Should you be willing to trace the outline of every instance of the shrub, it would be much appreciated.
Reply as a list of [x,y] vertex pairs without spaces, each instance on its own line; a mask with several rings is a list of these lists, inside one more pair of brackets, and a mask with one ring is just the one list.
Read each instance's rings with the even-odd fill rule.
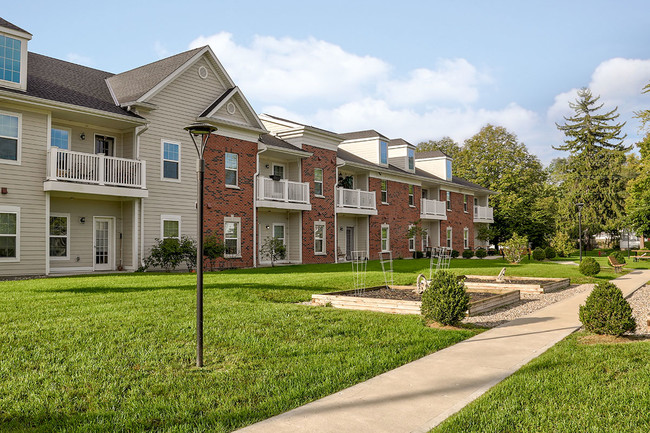
[[626,262],[624,254],[620,251],[614,251],[608,256],[614,258],[618,261],[619,264],[625,264]]
[[154,267],[161,268],[168,272],[175,269],[184,260],[184,256],[180,241],[175,238],[167,238],[165,239],[155,239],[155,242],[150,251],[149,255],[145,260],[145,268]]
[[528,240],[526,236],[520,236],[515,233],[511,238],[502,244],[503,248],[504,257],[509,263],[514,264],[518,264],[528,252]]
[[204,256],[209,260],[210,264],[210,269],[214,271],[216,259],[223,256],[225,251],[225,244],[218,241],[216,235],[213,234],[206,239],[204,243]]
[[552,259],[556,257],[556,253],[554,249],[553,248],[549,246],[544,250],[545,256],[548,259]]
[[470,249],[465,249],[462,254],[463,258],[468,259],[472,258],[474,255],[474,251],[473,251]]
[[413,258],[418,259],[422,258],[424,257],[424,253],[421,251],[414,251],[413,254]]
[[271,262],[273,268],[275,261],[281,260],[285,258],[286,254],[286,248],[282,240],[278,238],[274,237],[270,237],[265,240],[261,246],[260,251],[262,255],[269,258]]
[[487,252],[484,248],[478,248],[475,252],[476,257],[482,259],[486,257],[488,253]]
[[189,271],[191,271],[197,268],[197,244],[195,240],[186,236],[182,236],[180,243],[180,248],[182,255],[182,261],[184,261]]
[[539,261],[543,261],[546,257],[545,250],[540,247],[536,247],[533,251],[532,256],[534,260]]
[[594,258],[590,257],[585,257],[579,266],[579,271],[584,275],[589,276],[593,276],[599,273],[601,269],[599,264]]
[[463,280],[459,280],[451,271],[443,270],[435,273],[430,285],[422,295],[422,299],[421,312],[425,319],[430,321],[432,320],[444,325],[454,325],[461,321],[469,307],[469,295],[467,294]]
[[460,254],[459,251],[455,250],[452,250],[451,253],[451,258],[458,258]]
[[636,323],[632,315],[632,309],[619,288],[609,282],[600,282],[593,290],[586,300],[586,304],[580,307],[579,314],[579,318],[586,330],[598,334],[602,334],[619,336],[625,332],[630,332],[636,330]]
[[558,231],[554,236],[550,243],[552,248],[553,248],[559,257],[566,257],[574,250],[574,246],[573,242],[568,234],[563,232]]

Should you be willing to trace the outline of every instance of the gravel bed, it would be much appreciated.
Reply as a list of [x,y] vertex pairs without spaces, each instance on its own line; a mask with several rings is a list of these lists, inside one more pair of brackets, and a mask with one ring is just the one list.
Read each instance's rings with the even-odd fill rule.
[[633,311],[633,314],[637,323],[637,328],[635,334],[640,335],[650,335],[647,322],[650,318],[650,285],[645,285],[635,292],[627,299],[631,306]]

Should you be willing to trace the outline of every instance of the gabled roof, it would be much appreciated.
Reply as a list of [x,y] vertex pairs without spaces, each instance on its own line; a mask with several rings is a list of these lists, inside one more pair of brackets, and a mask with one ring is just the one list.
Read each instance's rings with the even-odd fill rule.
[[[235,86],[228,89],[204,110],[197,118],[211,121],[216,120],[238,126],[256,130],[260,132],[267,132],[263,124],[238,87]],[[226,116],[223,112],[228,110],[227,106],[231,101],[235,107],[238,107],[243,119],[239,121],[234,121]]]
[[415,147],[414,145],[405,140],[401,138],[397,138],[399,139],[393,139],[388,142],[388,145],[391,146],[408,146]]
[[352,140],[368,138],[379,138],[383,139],[387,141],[389,140],[386,136],[374,130],[366,130],[362,131],[358,131],[340,134],[345,140]]
[[415,157],[416,160],[420,159],[424,159],[442,157],[449,157],[448,155],[443,152],[439,150],[434,150],[436,151],[430,151],[416,152]]
[[136,101],[159,84],[188,61],[206,47],[201,47],[184,52],[110,77],[107,81],[118,103],[123,104]]
[[280,139],[272,134],[267,133],[260,135],[259,141],[265,145],[288,150],[295,152],[302,152],[306,154],[310,154],[310,152],[307,152],[285,141]]
[[0,27],[3,27],[12,30],[24,33],[28,35],[32,36],[32,34],[17,26],[9,22],[2,18],[0,18]]

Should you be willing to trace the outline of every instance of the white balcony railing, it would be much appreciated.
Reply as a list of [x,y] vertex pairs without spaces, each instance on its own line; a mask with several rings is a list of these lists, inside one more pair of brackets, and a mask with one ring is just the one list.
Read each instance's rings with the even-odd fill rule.
[[48,150],[47,180],[66,181],[89,184],[146,189],[146,162],[142,161],[106,156],[102,154],[93,154],[63,150],[53,147]]
[[446,218],[446,202],[442,201],[435,200],[421,199],[421,215],[426,216],[433,217]]
[[337,203],[338,207],[365,209],[376,209],[376,196],[375,192],[363,191],[356,189],[346,189],[341,187],[337,187]]
[[493,207],[479,206],[474,205],[474,222],[485,222],[492,223],[494,222],[493,217]]
[[273,179],[260,177],[258,180],[258,200],[266,200],[287,202],[296,203],[309,204],[309,184],[307,183],[297,182],[285,180],[274,181]]

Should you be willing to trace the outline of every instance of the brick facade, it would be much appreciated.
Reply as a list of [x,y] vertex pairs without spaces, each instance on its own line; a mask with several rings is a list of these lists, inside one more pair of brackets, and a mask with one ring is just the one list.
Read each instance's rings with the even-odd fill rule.
[[[421,187],[414,185],[414,206],[409,206],[409,184],[389,180],[387,187],[388,204],[381,204],[381,180],[377,178],[369,178],[369,191],[376,191],[376,201],[378,214],[369,218],[369,243],[370,249],[369,253],[370,259],[378,259],[381,248],[381,224],[388,224],[390,249],[394,258],[405,257],[412,257],[413,252],[409,251],[407,233],[409,226],[418,220],[420,215],[420,207]],[[421,243],[419,235],[416,240],[416,250]]]
[[[447,246],[447,228],[452,227],[452,248],[462,253],[464,249],[464,228],[469,228],[469,249],[474,249],[474,239],[473,204],[474,200],[473,195],[467,195],[468,211],[464,212],[464,199],[465,195],[459,193],[451,192],[451,210],[447,209],[447,220],[440,223],[440,238],[441,246]],[[440,190],[440,200],[446,202],[446,191]]]
[[[311,157],[302,160],[302,182],[308,182],[310,191],[310,202],[312,206],[312,211],[303,211],[302,218],[302,263],[334,263],[336,255],[335,234],[335,200],[336,168],[336,152],[313,146],[303,145],[303,150],[314,153]],[[316,255],[314,251],[314,222],[319,220],[326,223],[325,241],[326,255]],[[314,179],[314,171],[317,167],[323,169],[323,197],[315,196]]]
[[[241,221],[240,229],[241,245],[241,258],[221,258],[216,261],[217,268],[243,267],[253,267],[253,218],[255,202],[254,197],[254,177],[256,169],[257,151],[258,147],[257,142],[250,142],[218,135],[211,135],[207,144],[204,157],[206,162],[205,172],[204,205],[204,236],[216,235],[218,242],[224,242],[224,217],[239,217]],[[225,152],[238,154],[238,189],[225,186]],[[205,263],[206,269],[210,269],[210,262],[206,259]]]

